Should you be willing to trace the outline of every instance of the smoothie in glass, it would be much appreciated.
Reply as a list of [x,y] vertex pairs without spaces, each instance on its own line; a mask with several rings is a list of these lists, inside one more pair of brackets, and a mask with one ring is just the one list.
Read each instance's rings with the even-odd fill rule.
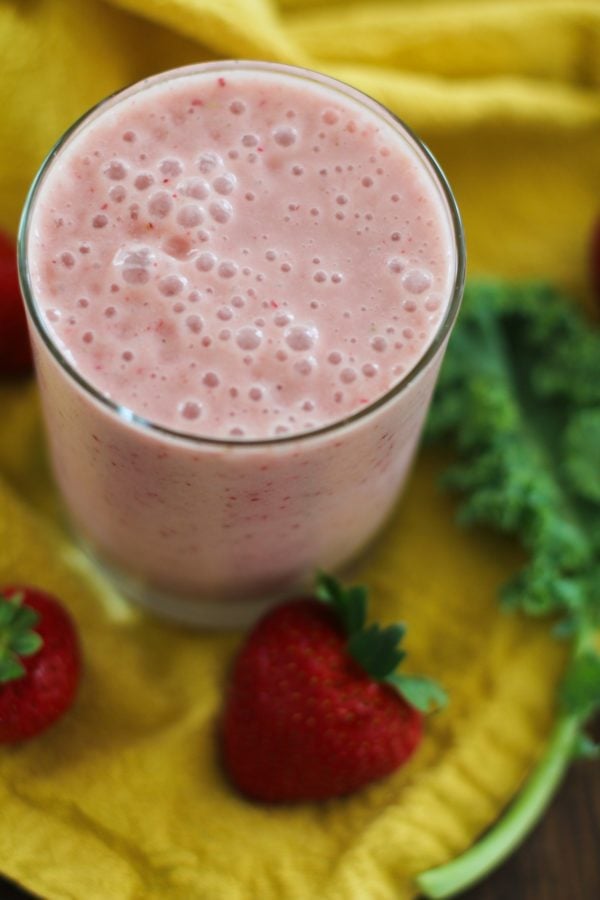
[[459,216],[442,174],[418,140],[381,105],[343,84],[308,71],[268,63],[224,62],[186,68],[154,77],[107,100],[72,128],[43,166],[27,203],[20,239],[21,268],[52,459],[57,479],[76,530],[92,553],[133,598],[163,615],[193,624],[232,626],[249,622],[268,604],[311,577],[316,567],[337,569],[357,554],[386,519],[409,470],[445,344],[460,301],[464,266]]

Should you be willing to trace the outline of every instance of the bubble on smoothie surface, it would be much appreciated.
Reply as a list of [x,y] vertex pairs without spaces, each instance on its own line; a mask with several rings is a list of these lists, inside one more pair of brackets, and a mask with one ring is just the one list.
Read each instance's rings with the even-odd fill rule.
[[111,398],[153,422],[194,434],[243,440],[291,435],[345,418],[388,392],[422,356],[438,328],[449,294],[451,243],[436,187],[422,174],[413,184],[414,160],[384,122],[368,110],[320,87],[279,78],[277,86],[261,73],[234,73],[224,79],[190,76],[156,90],[150,104],[143,91],[115,106],[73,139],[73,154],[67,149],[58,180],[47,179],[39,194],[46,199],[35,228],[41,240],[32,257],[52,261],[40,266],[44,290],[37,289],[49,331],[64,344],[83,374]]

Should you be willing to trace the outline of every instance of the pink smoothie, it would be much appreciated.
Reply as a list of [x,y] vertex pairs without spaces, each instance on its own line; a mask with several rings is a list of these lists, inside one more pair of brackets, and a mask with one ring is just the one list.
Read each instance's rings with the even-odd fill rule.
[[130,592],[165,614],[199,622],[248,618],[236,608],[274,596],[302,581],[318,565],[335,568],[359,550],[383,520],[407,471],[434,382],[458,275],[456,227],[447,195],[423,152],[384,109],[351,89],[303,71],[261,64],[210,64],[157,77],[114,98],[76,129],[47,168],[30,206],[26,242],[37,361],[56,473],[75,523],[95,552],[126,580]]

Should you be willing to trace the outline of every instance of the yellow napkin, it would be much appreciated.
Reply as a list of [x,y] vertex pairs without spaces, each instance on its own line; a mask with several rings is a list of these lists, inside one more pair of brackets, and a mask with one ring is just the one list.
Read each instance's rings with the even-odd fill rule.
[[[372,585],[378,618],[410,622],[411,665],[439,676],[453,696],[449,710],[431,720],[425,741],[409,767],[347,800],[272,811],[240,800],[220,773],[214,738],[224,684],[239,635],[194,634],[158,624],[130,608],[101,580],[62,534],[44,461],[34,385],[0,386],[0,582],[35,582],[63,597],[78,621],[84,644],[86,671],[77,705],[48,735],[28,744],[0,750],[0,867],[8,875],[45,898],[109,900],[403,900],[414,896],[413,876],[460,853],[492,822],[523,781],[543,747],[552,722],[554,688],[564,660],[544,629],[498,613],[495,590],[521,560],[513,545],[484,533],[461,533],[453,524],[454,504],[435,487],[444,459],[423,453],[407,493],[387,531],[359,574]],[[447,171],[464,214],[472,271],[552,278],[585,298],[585,237],[600,200],[600,8],[595,0],[539,0],[321,3],[311,0],[91,0],[2,0],[0,7],[0,225],[14,231],[28,183],[49,146],[75,117],[108,92],[160,69],[214,57],[261,57],[312,66],[351,82],[381,99],[424,136]]]

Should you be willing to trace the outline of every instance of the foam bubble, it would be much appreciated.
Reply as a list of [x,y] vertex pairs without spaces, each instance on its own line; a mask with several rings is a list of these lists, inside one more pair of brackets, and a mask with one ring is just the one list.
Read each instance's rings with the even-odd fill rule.
[[293,175],[297,176],[301,176],[304,172],[304,168],[301,164],[297,164],[293,166],[291,170]]
[[213,187],[216,192],[221,195],[227,195],[233,192],[235,188],[237,179],[235,177],[232,173],[226,173],[216,178],[213,182]]
[[217,317],[222,321],[228,321],[232,318],[233,314],[232,310],[227,306],[221,306],[217,312]]
[[122,359],[127,362],[132,361],[134,357],[134,354],[130,351],[124,351],[122,354]]
[[223,260],[219,265],[217,270],[218,276],[224,279],[228,279],[235,276],[238,270],[238,266],[234,261],[230,260]]
[[149,187],[154,183],[154,177],[149,173],[140,173],[135,177],[134,181],[134,185],[137,190],[141,191],[145,190]]
[[299,374],[303,376],[309,375],[313,370],[315,364],[313,359],[308,358],[304,358],[306,359],[299,360],[294,363],[294,370]]
[[178,223],[179,224],[186,228],[192,228],[202,223],[204,217],[203,214],[203,210],[195,204],[185,204],[179,211],[176,218]]
[[204,272],[210,271],[217,263],[217,258],[215,254],[209,251],[204,251],[199,254],[196,261],[196,268]]
[[348,204],[349,200],[349,197],[345,194],[340,194],[336,196],[336,203],[339,205],[344,205]]
[[215,372],[209,371],[203,377],[202,381],[204,385],[210,388],[215,388],[220,384],[220,380],[218,376]]
[[250,399],[256,402],[260,401],[263,396],[263,392],[260,387],[254,386],[249,390],[248,395]]
[[410,271],[403,277],[402,282],[404,288],[409,292],[413,294],[421,294],[431,285],[432,279],[430,273],[423,270],[415,269]]
[[273,135],[274,141],[278,146],[287,148],[296,142],[298,133],[296,129],[291,126],[280,126],[274,130]]
[[170,297],[179,294],[186,287],[186,280],[182,276],[170,275],[160,279],[158,286],[159,292],[164,296]]
[[355,370],[349,367],[343,369],[340,373],[340,379],[344,384],[349,384],[355,381],[357,376]]
[[221,224],[227,223],[231,218],[233,211],[231,204],[225,200],[219,200],[211,203],[209,207],[209,211],[212,218],[217,222]]
[[125,188],[121,185],[114,185],[109,191],[109,198],[115,202],[120,203],[124,201],[126,197],[126,192]]
[[105,308],[104,312],[104,316],[107,318],[113,318],[117,313],[117,309],[113,306],[109,306]]
[[283,327],[289,324],[293,321],[293,315],[289,313],[285,312],[278,312],[273,318],[274,324],[278,327]]
[[372,187],[374,183],[372,178],[368,176],[366,176],[361,179],[361,185],[367,188]]
[[62,253],[60,259],[63,266],[69,269],[74,267],[75,263],[75,258],[73,254],[67,251]]
[[328,355],[327,359],[329,363],[333,365],[337,365],[341,363],[342,359],[341,354],[337,351],[331,351]]
[[207,174],[213,171],[223,163],[219,155],[213,152],[203,152],[199,158],[198,163],[198,168],[203,174]]
[[395,274],[401,273],[405,267],[404,263],[399,257],[393,257],[389,259],[387,264],[390,271]]
[[185,325],[192,333],[197,334],[201,332],[203,328],[203,321],[200,315],[192,314],[187,316],[185,320]]
[[285,337],[286,344],[294,351],[305,351],[313,347],[318,337],[318,333],[317,329],[311,326],[299,325],[291,328],[286,332]]
[[192,400],[188,400],[179,405],[179,409],[180,415],[184,418],[190,420],[196,420],[201,414],[201,405],[197,402]]
[[87,344],[89,344],[93,342],[94,338],[94,334],[90,331],[86,331],[82,336],[82,340]]
[[387,347],[387,341],[382,336],[376,336],[371,339],[371,347],[377,352],[384,352]]
[[208,184],[204,179],[198,178],[189,178],[183,185],[183,193],[187,196],[195,199],[202,200],[207,198],[210,192]]
[[379,368],[376,364],[367,363],[362,366],[362,372],[366,377],[371,378],[378,374]]
[[327,109],[322,112],[321,118],[324,123],[328,125],[332,125],[336,124],[339,120],[339,115],[337,111],[332,109]]
[[249,148],[257,146],[259,142],[259,138],[256,134],[247,133],[242,136],[241,140],[242,146]]
[[82,297],[77,300],[77,306],[80,308],[85,308],[89,307],[89,300],[86,298]]
[[326,281],[327,279],[327,275],[325,271],[319,270],[313,276],[313,280],[318,283],[322,283]]
[[440,306],[440,300],[434,297],[430,297],[432,298],[427,299],[425,303],[425,308],[430,312],[434,312],[438,310]]
[[262,332],[257,328],[250,326],[246,326],[239,330],[236,336],[236,342],[239,347],[244,350],[252,350],[258,348],[262,339]]
[[46,316],[49,321],[55,323],[60,321],[62,314],[60,310],[53,308],[46,310]]
[[230,112],[235,115],[239,115],[243,113],[246,109],[246,105],[243,101],[239,100],[235,100],[230,103],[229,108]]
[[269,261],[274,261],[277,257],[277,255],[275,251],[271,249],[272,250],[267,250],[265,253],[265,259]]
[[115,265],[122,267],[121,274],[124,281],[129,284],[142,284],[147,283],[150,277],[148,270],[156,258],[150,248],[142,247],[134,250],[122,250],[117,253],[114,261]]
[[108,217],[103,214],[98,214],[92,218],[92,226],[97,229],[105,227],[108,223]]
[[183,167],[180,161],[172,158],[161,160],[159,167],[160,171],[164,177],[176,177],[183,172]]
[[337,284],[341,283],[343,279],[343,277],[341,273],[334,273],[331,275],[331,279],[332,283]]
[[236,295],[231,298],[231,305],[238,309],[244,307],[245,301],[242,296]]
[[175,259],[182,260],[186,259],[195,253],[192,242],[187,238],[179,235],[173,235],[165,240],[162,245],[164,252]]
[[127,167],[121,160],[113,160],[104,168],[104,173],[107,178],[111,180],[117,180],[117,181],[125,179],[127,175]]
[[165,191],[159,191],[152,195],[148,204],[148,208],[151,215],[159,218],[163,218],[167,216],[173,207],[173,201],[169,194]]

